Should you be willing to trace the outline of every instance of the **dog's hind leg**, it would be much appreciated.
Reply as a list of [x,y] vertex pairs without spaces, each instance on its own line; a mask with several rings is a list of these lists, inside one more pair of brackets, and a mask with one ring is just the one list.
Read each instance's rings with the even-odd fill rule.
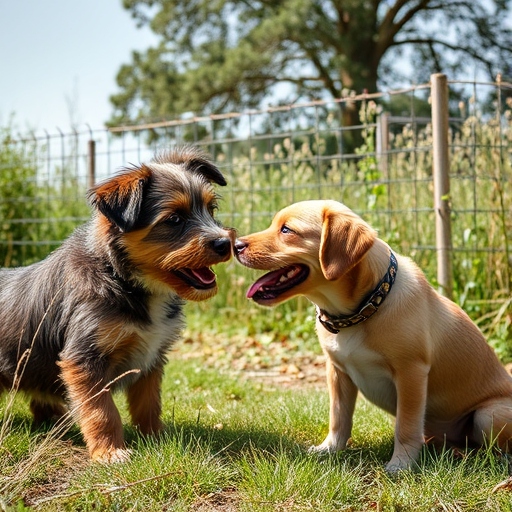
[[156,434],[162,429],[162,425],[160,417],[161,411],[161,397],[160,392],[163,373],[163,368],[159,367],[152,370],[150,373],[143,375],[128,388],[127,393],[128,404],[133,423],[139,429],[142,434]]
[[491,443],[496,442],[499,448],[508,452],[512,451],[512,397],[493,399],[487,402],[474,412],[472,439],[471,440],[479,444]]
[[51,422],[56,421],[62,417],[67,413],[67,409],[64,403],[56,398],[49,397],[49,400],[44,397],[36,397],[32,396],[30,403],[30,409],[32,413],[34,427],[37,428],[47,422]]

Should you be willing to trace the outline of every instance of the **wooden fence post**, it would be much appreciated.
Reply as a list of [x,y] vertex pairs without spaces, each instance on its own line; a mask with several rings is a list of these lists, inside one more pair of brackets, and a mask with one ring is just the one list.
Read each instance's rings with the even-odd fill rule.
[[95,156],[96,156],[95,151],[95,141],[91,138],[88,142],[88,161],[87,184],[89,189],[94,185],[96,180],[95,177],[96,173]]
[[436,228],[437,278],[441,294],[451,299],[453,290],[452,261],[451,218],[450,199],[449,164],[448,85],[447,77],[443,74],[432,74],[431,79],[431,104],[432,114],[433,160],[434,202]]

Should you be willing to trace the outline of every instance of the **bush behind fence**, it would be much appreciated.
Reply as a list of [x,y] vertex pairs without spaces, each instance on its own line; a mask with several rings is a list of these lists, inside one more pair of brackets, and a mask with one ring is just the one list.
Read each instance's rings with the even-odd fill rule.
[[[195,143],[208,151],[228,180],[228,186],[219,190],[222,196],[219,219],[243,234],[266,227],[277,210],[294,201],[327,198],[341,201],[364,217],[395,249],[415,259],[437,287],[436,212],[434,206],[433,135],[429,109],[430,84],[401,91],[349,97],[336,101],[284,106],[260,111],[215,116],[191,117],[144,126],[50,134],[14,135],[12,128],[5,128],[0,156],[0,262],[5,266],[28,264],[43,258],[90,215],[84,196],[90,181],[104,178],[124,166],[149,160],[156,151],[178,144]],[[446,197],[451,209],[451,260],[455,298],[480,325],[502,357],[511,357],[512,177],[512,87],[508,84],[485,84],[450,82],[449,157],[450,197]],[[259,331],[289,330],[298,337],[313,330],[312,308],[302,299],[267,312],[245,300],[245,289],[256,274],[232,262],[218,267],[220,293],[210,302],[194,305],[190,315],[208,316],[221,327]],[[349,128],[342,126],[342,110],[356,107],[361,113],[361,125]],[[240,318],[252,318],[242,326]]]

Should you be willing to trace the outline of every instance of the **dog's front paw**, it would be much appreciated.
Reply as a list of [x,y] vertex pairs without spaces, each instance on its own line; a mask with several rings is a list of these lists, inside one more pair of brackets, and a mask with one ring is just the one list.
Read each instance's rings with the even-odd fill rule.
[[402,471],[411,469],[412,466],[415,462],[411,459],[406,459],[394,458],[386,464],[385,469],[387,473],[391,475],[395,475]]
[[325,455],[334,453],[337,451],[334,447],[330,446],[325,446],[322,442],[322,444],[314,446],[312,446],[308,449],[308,453],[321,455],[325,454]]
[[324,454],[330,454],[335,453],[346,448],[347,443],[336,442],[332,440],[329,435],[320,445],[310,447],[308,451],[309,453]]
[[120,448],[112,449],[105,450],[98,450],[93,453],[91,457],[95,461],[104,464],[120,463],[129,461],[132,452],[130,449]]

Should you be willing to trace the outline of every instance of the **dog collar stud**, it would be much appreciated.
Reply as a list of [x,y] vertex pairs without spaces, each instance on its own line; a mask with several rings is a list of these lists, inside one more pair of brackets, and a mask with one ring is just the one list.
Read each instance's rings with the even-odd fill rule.
[[358,308],[358,312],[351,315],[345,315],[333,316],[328,313],[317,306],[317,317],[323,327],[333,334],[337,334],[343,328],[354,326],[366,320],[376,313],[382,303],[389,293],[395,281],[398,265],[395,254],[390,250],[390,263],[386,274],[371,293],[362,301]]

